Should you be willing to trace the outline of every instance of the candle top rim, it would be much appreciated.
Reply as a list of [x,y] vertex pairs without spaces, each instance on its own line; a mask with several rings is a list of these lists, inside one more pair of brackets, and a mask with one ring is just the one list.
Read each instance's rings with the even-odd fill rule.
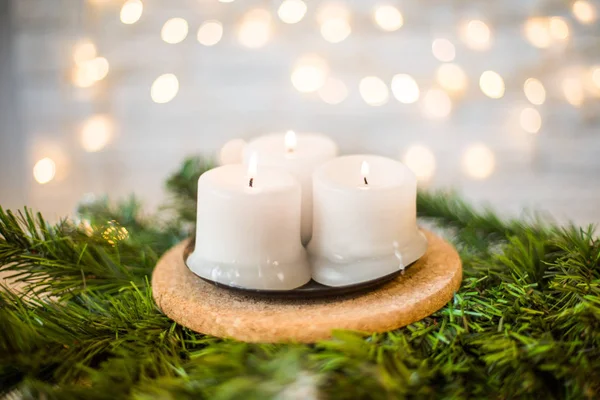
[[323,134],[308,132],[295,132],[296,143],[295,147],[292,151],[288,151],[285,144],[285,138],[286,132],[266,134],[249,141],[245,149],[245,160],[251,154],[256,152],[259,156],[259,163],[269,162],[269,160],[290,159],[307,159],[333,156],[337,155],[338,147],[336,143],[329,137]]
[[214,168],[203,173],[198,180],[198,184],[199,190],[208,188],[212,190],[251,195],[255,195],[263,193],[270,193],[283,192],[300,188],[300,185],[295,177],[286,171],[279,169],[259,166],[257,172],[253,177],[253,186],[249,187],[249,180],[248,167],[242,164],[231,164]]
[[[413,184],[416,188],[417,179],[413,172],[404,164],[396,160],[382,156],[366,154],[359,154],[357,155],[347,155],[335,158],[325,163],[316,169],[314,175],[314,180],[315,184],[322,182],[326,183],[330,187],[340,190],[385,190]],[[361,167],[364,161],[368,162],[369,169],[368,180],[368,184],[364,184],[364,177],[361,171]]]

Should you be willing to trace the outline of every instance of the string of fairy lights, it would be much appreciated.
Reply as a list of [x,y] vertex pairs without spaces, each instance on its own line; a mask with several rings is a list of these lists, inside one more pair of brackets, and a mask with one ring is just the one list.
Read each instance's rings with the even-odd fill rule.
[[[355,84],[364,103],[373,107],[383,106],[394,98],[402,104],[418,103],[423,116],[432,119],[446,119],[452,112],[454,104],[464,96],[470,78],[465,69],[455,62],[457,48],[449,37],[432,37],[431,53],[440,63],[435,73],[433,86],[422,89],[414,77],[406,73],[395,74],[389,83],[374,75],[363,77]],[[573,23],[584,26],[594,26],[598,17],[596,7],[588,0],[576,0],[570,4],[570,18],[554,15],[529,17],[522,24],[524,38],[535,48],[553,50],[564,48],[572,37]],[[275,13],[263,7],[246,11],[234,29],[236,38],[240,45],[249,49],[259,49],[267,45],[273,36],[276,18],[285,24],[297,24],[313,12],[305,0],[285,0],[276,2]],[[300,93],[310,94],[329,105],[339,105],[347,99],[352,88],[332,71],[326,59],[316,53],[299,56],[290,72],[290,80],[293,88]],[[110,68],[109,61],[99,53],[93,41],[86,39],[77,43],[73,49],[72,84],[79,88],[89,88],[108,76]],[[314,12],[321,37],[331,44],[341,43],[352,36],[351,8],[346,2],[321,2]],[[588,99],[600,98],[600,65],[585,67],[564,76],[560,84],[560,95],[574,107],[582,107]],[[539,109],[546,101],[549,94],[540,77],[530,76],[521,82],[523,93],[529,104],[520,111],[519,122],[524,132],[534,134],[539,133],[543,122]],[[81,147],[88,152],[99,152],[111,142],[113,126],[111,119],[105,115],[94,115],[82,124],[80,135]],[[492,49],[494,40],[491,25],[482,18],[462,21],[457,28],[458,38],[469,50],[483,52]],[[495,165],[494,154],[485,144],[477,143],[467,147],[462,155],[462,167],[465,174],[472,179],[485,179],[493,173]],[[436,165],[435,154],[426,146],[415,144],[407,149],[402,159],[422,181],[428,181],[434,176]],[[384,34],[400,30],[405,24],[404,15],[398,7],[388,4],[374,6],[372,10],[372,23]],[[150,85],[150,97],[155,103],[162,104],[172,101],[179,93],[180,83],[176,73],[166,73],[157,77]],[[506,94],[506,80],[513,81],[512,77],[503,77],[497,71],[485,70],[477,78],[478,89],[490,99],[500,99]],[[186,19],[178,17],[165,20],[160,31],[160,38],[166,43],[175,45],[185,40],[190,34],[190,26]],[[226,29],[221,21],[213,19],[202,22],[197,28],[196,39],[202,46],[216,46],[222,41]],[[143,0],[126,0],[120,8],[119,15],[122,24],[135,24],[144,16]],[[34,165],[33,174],[37,183],[44,184],[54,180],[58,167],[52,158],[44,157]],[[235,0],[217,0],[221,3],[231,3]]]

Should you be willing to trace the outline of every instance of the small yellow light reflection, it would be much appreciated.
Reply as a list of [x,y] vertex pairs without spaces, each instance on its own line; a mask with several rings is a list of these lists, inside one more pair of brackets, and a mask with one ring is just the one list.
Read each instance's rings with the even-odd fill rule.
[[317,91],[319,89],[325,84],[329,68],[325,60],[318,56],[313,54],[301,57],[294,68],[291,75],[291,81],[293,85],[299,92],[306,93]]
[[443,38],[436,38],[432,43],[432,52],[435,58],[443,62],[452,62],[455,58],[455,48],[454,44],[447,39]]
[[572,12],[574,16],[580,23],[585,24],[592,24],[596,20],[597,16],[596,10],[594,6],[589,1],[585,0],[578,0],[573,3],[572,8]]
[[396,7],[389,5],[383,5],[385,6],[380,6],[375,9],[374,17],[375,21],[380,28],[385,31],[389,32],[398,30],[402,27],[404,22],[403,17],[401,13]]
[[542,119],[540,113],[534,108],[530,107],[523,109],[520,115],[520,125],[526,132],[531,133],[536,133],[540,130],[542,123]]
[[73,54],[73,59],[76,65],[78,65],[91,60],[97,56],[97,51],[96,47],[94,43],[88,39],[80,40],[74,47]]
[[473,144],[468,147],[464,153],[462,159],[462,165],[464,173],[468,176],[474,179],[481,180],[487,178],[493,173],[495,166],[495,157],[493,152],[486,146],[482,144]]
[[561,17],[554,16],[550,18],[549,23],[550,33],[553,39],[559,41],[563,41],[568,39],[570,31],[569,26],[565,19]]
[[462,94],[466,89],[468,81],[467,75],[461,67],[455,64],[447,63],[439,66],[436,72],[436,77],[437,81],[442,88],[454,95]]
[[188,32],[188,24],[186,20],[182,18],[171,18],[165,22],[161,30],[161,37],[164,42],[171,44],[175,44],[179,43],[184,40],[187,36]]
[[332,18],[325,21],[321,24],[320,31],[323,38],[327,41],[331,43],[338,43],[343,41],[349,36],[351,32],[351,28],[347,20],[342,18]]
[[552,43],[552,38],[549,24],[547,18],[539,17],[528,18],[525,24],[524,29],[524,33],[527,40],[534,46],[538,48],[545,48],[549,47]]
[[96,152],[102,150],[109,142],[112,136],[113,130],[113,125],[111,119],[105,115],[98,115],[92,117],[85,122],[82,127],[80,137],[81,144],[84,150],[88,152]]
[[422,106],[424,114],[428,117],[434,119],[442,119],[448,117],[451,112],[452,108],[452,102],[450,98],[446,92],[440,89],[432,89],[427,92],[423,98],[422,102]]
[[197,35],[197,40],[203,45],[208,46],[212,46],[216,44],[221,40],[223,33],[223,27],[220,21],[212,20],[203,23],[198,30]]
[[244,17],[238,31],[238,39],[243,46],[253,49],[263,47],[268,41],[271,35],[271,15],[267,10],[261,9],[255,9],[248,12]]
[[481,51],[489,49],[491,45],[491,31],[487,24],[480,20],[471,20],[462,27],[461,33],[462,39],[469,48]]
[[479,84],[482,91],[485,95],[491,98],[496,99],[503,97],[505,90],[505,85],[502,77],[497,73],[493,71],[485,71],[480,77]]
[[110,222],[111,225],[102,233],[102,237],[110,244],[114,246],[120,241],[126,240],[129,236],[129,233],[126,228],[118,225],[114,220]]
[[169,102],[177,95],[179,88],[179,83],[177,78],[174,74],[168,73],[160,76],[154,81],[151,87],[151,97],[153,101],[160,104]]
[[141,0],[127,0],[123,5],[120,12],[120,19],[122,23],[127,24],[133,24],[137,22],[140,18],[142,14],[143,10],[143,4]]
[[380,78],[373,76],[367,76],[369,77],[362,78],[359,84],[359,91],[361,96],[366,103],[371,106],[380,106],[388,102],[389,98],[389,93],[387,85]]
[[348,94],[348,90],[344,82],[338,79],[332,78],[328,78],[325,83],[322,87],[318,89],[318,94],[322,101],[333,106],[342,102],[347,98]]
[[532,104],[539,105],[544,104],[546,96],[546,92],[544,87],[542,83],[537,79],[533,78],[530,78],[525,81],[524,86],[524,92],[527,98]]
[[297,23],[303,19],[306,13],[307,9],[306,3],[301,0],[284,0],[279,7],[277,12],[280,19],[284,22],[289,24],[293,24]]
[[34,165],[33,170],[33,175],[35,180],[40,184],[45,184],[53,180],[55,176],[56,172],[56,166],[54,161],[50,158],[46,157],[46,158],[41,159]]
[[579,78],[573,77],[568,77],[563,80],[562,85],[562,89],[565,97],[568,103],[576,107],[580,107],[583,103],[584,99],[584,88]]
[[405,104],[409,104],[414,103],[418,100],[420,95],[420,91],[417,83],[411,75],[405,74],[398,74],[393,77],[391,84],[391,89],[394,96],[398,101]]
[[424,146],[416,144],[409,147],[406,152],[403,158],[403,161],[406,166],[414,172],[419,182],[427,182],[433,177],[436,167],[436,161],[435,156],[431,150]]

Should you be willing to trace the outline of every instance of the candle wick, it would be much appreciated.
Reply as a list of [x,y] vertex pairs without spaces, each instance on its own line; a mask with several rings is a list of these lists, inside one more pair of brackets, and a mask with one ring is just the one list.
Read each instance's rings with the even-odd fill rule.
[[364,177],[363,178],[365,185],[368,185],[368,181],[366,176]]
[[253,183],[254,179],[252,176],[249,180],[249,187],[253,188],[251,187],[253,187]]

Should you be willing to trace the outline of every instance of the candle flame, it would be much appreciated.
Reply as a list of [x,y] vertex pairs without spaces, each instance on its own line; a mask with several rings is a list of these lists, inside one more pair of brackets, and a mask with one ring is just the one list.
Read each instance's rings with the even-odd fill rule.
[[257,173],[258,162],[257,155],[256,153],[252,153],[249,160],[247,174],[249,183],[249,187],[253,187],[254,179],[256,177]]
[[295,149],[297,144],[297,140],[295,132],[291,130],[290,130],[286,132],[284,140],[285,141],[285,145],[287,152],[293,152]]
[[370,171],[370,167],[368,163],[369,162],[363,161],[361,165],[361,174],[363,178],[365,185],[368,185],[368,178]]

